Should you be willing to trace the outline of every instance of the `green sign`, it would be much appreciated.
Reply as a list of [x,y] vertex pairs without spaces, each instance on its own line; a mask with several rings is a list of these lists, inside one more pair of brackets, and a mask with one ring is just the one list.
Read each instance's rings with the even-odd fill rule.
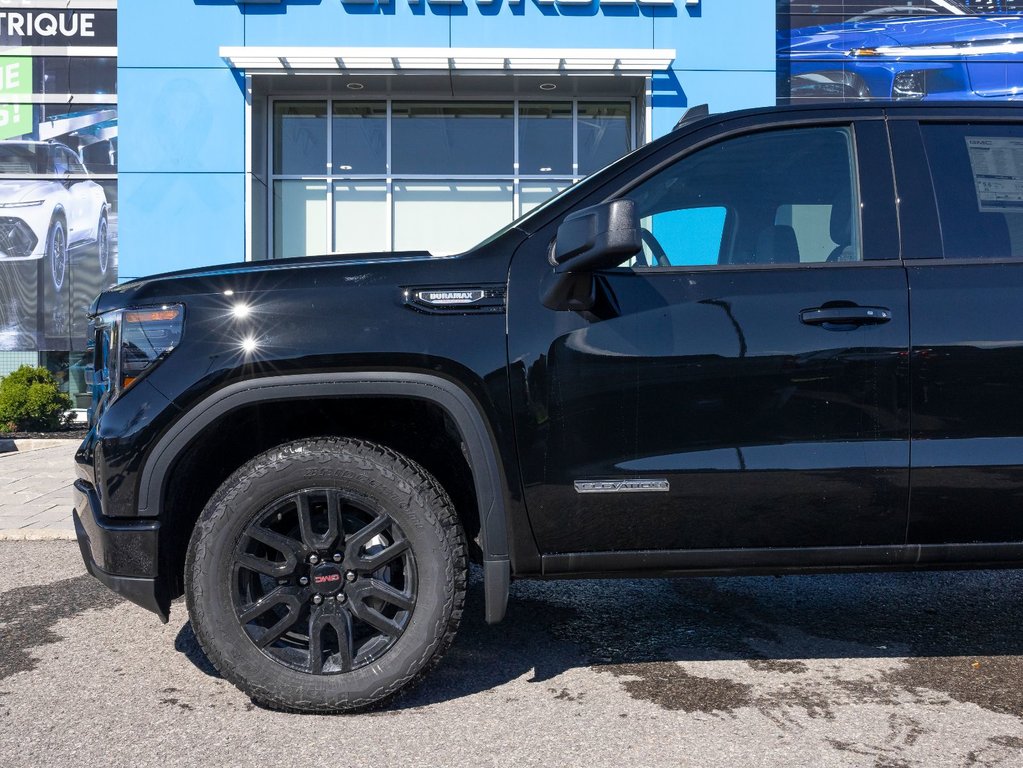
[[32,58],[27,56],[1,56],[0,61],[0,139],[4,139],[31,134],[33,130],[33,108],[31,103],[3,103],[11,96],[31,96],[33,88]]

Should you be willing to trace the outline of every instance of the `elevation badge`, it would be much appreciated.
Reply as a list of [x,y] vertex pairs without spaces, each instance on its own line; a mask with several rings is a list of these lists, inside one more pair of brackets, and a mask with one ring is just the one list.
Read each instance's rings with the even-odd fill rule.
[[645,492],[666,492],[670,490],[669,480],[663,479],[630,479],[628,480],[605,480],[575,481],[574,486],[577,493],[622,493]]

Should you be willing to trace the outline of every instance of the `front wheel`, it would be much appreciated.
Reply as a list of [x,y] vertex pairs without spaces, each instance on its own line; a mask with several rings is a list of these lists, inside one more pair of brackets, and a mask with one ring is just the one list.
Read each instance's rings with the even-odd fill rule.
[[187,607],[198,642],[221,674],[261,704],[290,711],[327,713],[357,710],[383,702],[419,679],[439,660],[453,639],[461,616],[466,584],[466,548],[464,535],[448,495],[432,476],[412,461],[381,446],[353,439],[322,438],[293,442],[261,454],[233,474],[214,495],[200,517],[190,543],[185,568]]

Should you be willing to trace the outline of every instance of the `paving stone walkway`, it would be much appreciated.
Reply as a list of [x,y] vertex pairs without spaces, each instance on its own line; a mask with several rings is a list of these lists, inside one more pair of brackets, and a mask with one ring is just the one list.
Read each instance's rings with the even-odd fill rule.
[[0,452],[0,539],[74,538],[74,529],[72,518],[72,485],[74,478],[73,457],[80,440],[36,440],[17,443],[19,450]]

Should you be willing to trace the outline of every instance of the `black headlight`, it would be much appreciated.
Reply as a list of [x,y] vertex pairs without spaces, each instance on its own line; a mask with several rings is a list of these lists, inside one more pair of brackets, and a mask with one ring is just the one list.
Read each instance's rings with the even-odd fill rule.
[[178,303],[158,306],[116,310],[96,316],[92,323],[92,337],[94,344],[93,407],[106,396],[114,397],[129,388],[140,378],[154,368],[174,350],[181,341],[183,331],[184,307]]

